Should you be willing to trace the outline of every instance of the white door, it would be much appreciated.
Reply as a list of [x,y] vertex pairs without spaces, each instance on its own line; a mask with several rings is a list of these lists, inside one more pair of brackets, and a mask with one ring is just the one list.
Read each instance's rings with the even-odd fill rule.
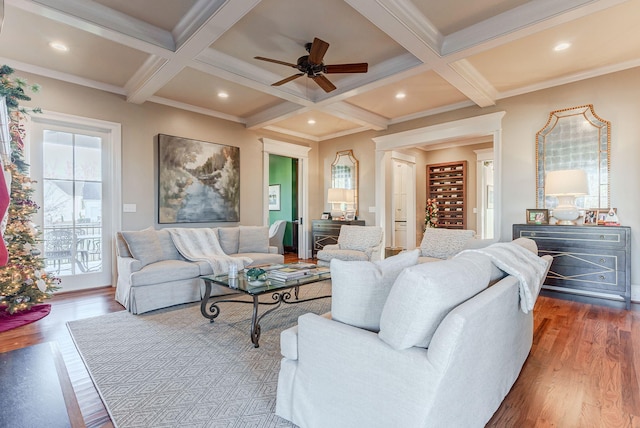
[[42,235],[42,248],[46,270],[61,278],[61,291],[69,291],[108,285],[112,285],[112,250],[113,220],[110,208],[113,198],[113,184],[120,180],[109,180],[111,169],[110,130],[92,128],[78,124],[44,120],[34,121],[30,135],[30,153],[31,175],[37,182],[34,193],[35,199],[40,206],[35,221]]

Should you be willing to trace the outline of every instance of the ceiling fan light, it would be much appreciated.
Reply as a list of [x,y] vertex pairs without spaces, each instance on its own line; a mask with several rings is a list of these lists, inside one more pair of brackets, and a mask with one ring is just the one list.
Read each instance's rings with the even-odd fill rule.
[[313,119],[310,119],[306,122],[310,125],[313,125],[317,122]]
[[404,99],[406,96],[407,95],[403,92],[398,92],[397,94],[396,92],[395,98],[398,99]]
[[219,91],[217,95],[220,99],[221,98],[225,99],[229,97],[229,94],[227,92],[221,91],[220,92]]

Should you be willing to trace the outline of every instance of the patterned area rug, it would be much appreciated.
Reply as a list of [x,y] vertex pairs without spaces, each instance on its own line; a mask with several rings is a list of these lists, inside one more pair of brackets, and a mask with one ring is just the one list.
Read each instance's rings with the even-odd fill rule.
[[[293,305],[283,305],[261,320],[260,348],[253,348],[249,334],[252,305],[236,303],[222,303],[220,316],[212,324],[200,314],[199,304],[183,305],[134,316],[125,311],[67,323],[71,334],[116,427],[290,427],[294,425],[274,414],[280,358],[279,338],[281,330],[296,324],[299,316],[307,312],[324,313],[329,311],[331,299],[327,298]],[[300,289],[300,299],[330,294],[330,281],[305,286]],[[261,313],[269,307],[261,306]]]

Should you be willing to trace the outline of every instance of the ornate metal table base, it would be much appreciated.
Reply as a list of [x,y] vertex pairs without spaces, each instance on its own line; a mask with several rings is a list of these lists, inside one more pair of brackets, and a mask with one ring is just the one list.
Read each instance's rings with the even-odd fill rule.
[[[259,341],[261,330],[259,322],[265,316],[281,306],[282,303],[289,304],[295,304],[331,297],[330,295],[322,296],[300,300],[298,296],[299,286],[293,286],[280,292],[274,292],[271,296],[272,302],[259,302],[260,295],[249,295],[252,299],[251,301],[247,300],[229,299],[228,296],[248,295],[240,291],[217,296],[210,296],[212,286],[210,281],[205,280],[205,294],[201,302],[200,308],[202,315],[213,323],[220,313],[219,303],[224,303],[231,302],[236,303],[253,304],[253,309],[250,336],[255,349],[259,347]],[[260,305],[274,306],[260,315],[258,310]],[[293,299],[291,293],[291,288],[294,290]]]

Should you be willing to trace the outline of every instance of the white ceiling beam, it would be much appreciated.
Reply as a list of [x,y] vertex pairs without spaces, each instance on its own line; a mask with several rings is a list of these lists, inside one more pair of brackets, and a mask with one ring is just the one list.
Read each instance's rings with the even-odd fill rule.
[[[135,84],[127,85],[129,91],[128,102],[142,103],[148,99],[173,78],[199,54],[206,49],[225,32],[261,1],[259,0],[236,0],[221,3],[215,2],[215,10],[207,9],[208,18],[197,28],[190,28],[191,33],[179,36],[185,40],[176,48],[176,55],[158,69],[150,69],[140,74],[148,76],[148,80],[135,82]],[[207,2],[197,2],[193,8],[207,8]]]
[[182,110],[194,112],[200,114],[227,120],[233,122],[245,124],[246,122],[243,118],[209,109],[185,103],[156,96],[152,96],[148,101],[151,102],[176,108]]
[[469,56],[513,41],[524,37],[623,3],[629,0],[538,0],[532,1],[446,36],[442,44],[441,54],[452,60]]
[[[441,38],[434,26],[407,0],[380,0],[376,1],[366,0],[344,0],[353,8],[424,63],[431,63],[439,60],[439,46]],[[415,28],[420,24],[424,28]]]
[[297,104],[285,101],[285,102],[264,110],[246,119],[246,127],[249,129],[258,129],[300,114],[312,110],[308,107],[301,106]]
[[323,108],[322,111],[330,114],[366,127],[378,131],[387,129],[389,121],[387,118],[373,113],[351,104],[344,102],[337,102]]
[[[439,55],[440,45],[442,37],[428,20],[407,0],[379,0],[375,2],[364,0],[345,0],[355,8],[375,25],[390,36],[425,64],[430,66],[443,78],[450,84],[478,105],[484,107],[495,104],[495,100],[490,94],[494,92],[486,80],[473,71],[470,64],[453,68]],[[424,31],[415,27],[421,24],[429,29]]]
[[280,98],[284,100],[299,104],[305,106],[310,106],[314,103],[307,99],[300,85],[285,85],[278,87],[271,86],[271,83],[281,80],[283,76],[265,70],[257,65],[250,64],[212,48],[208,48],[201,52],[197,57],[190,65],[194,69],[225,79]]
[[67,73],[57,71],[17,61],[7,58],[0,57],[0,63],[10,66],[14,69],[37,75],[46,77],[81,86],[99,90],[120,95],[126,95],[124,88],[117,86],[81,77]]
[[147,23],[117,11],[91,0],[7,0],[7,4],[79,29],[118,43],[149,53],[166,57],[171,55],[175,49],[175,43],[171,33]]

